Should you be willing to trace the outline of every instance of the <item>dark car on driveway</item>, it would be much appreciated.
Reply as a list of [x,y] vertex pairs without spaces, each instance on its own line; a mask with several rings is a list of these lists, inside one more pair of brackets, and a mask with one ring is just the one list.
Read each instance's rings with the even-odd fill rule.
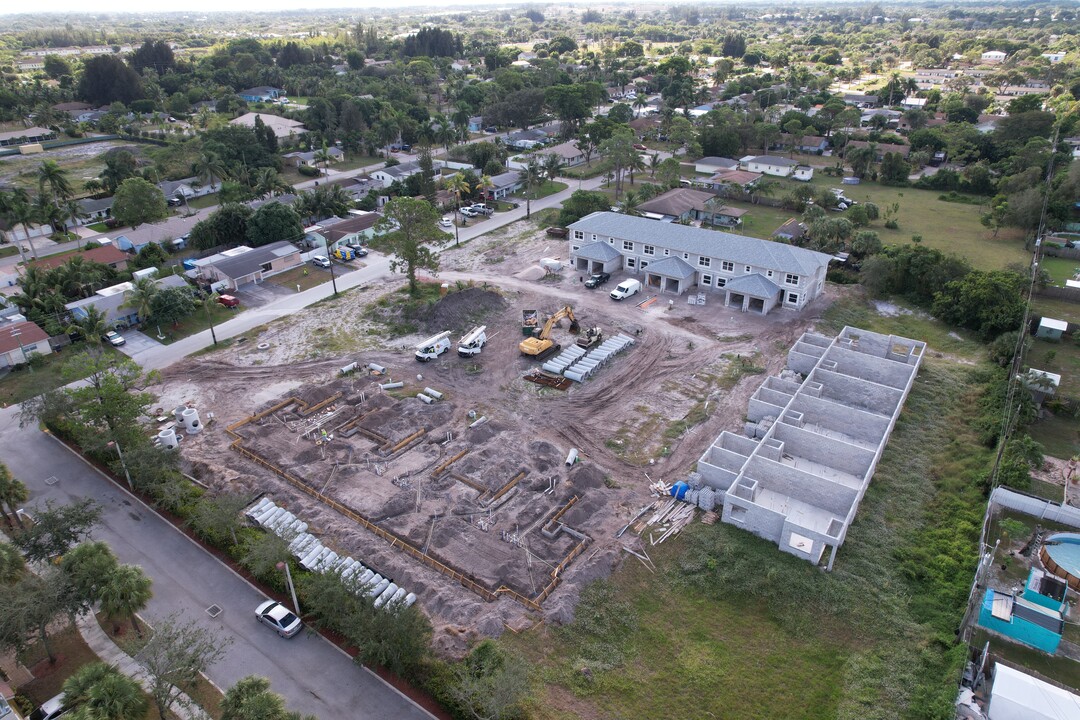
[[585,287],[592,289],[604,284],[610,280],[610,274],[605,272],[593,273],[584,283]]

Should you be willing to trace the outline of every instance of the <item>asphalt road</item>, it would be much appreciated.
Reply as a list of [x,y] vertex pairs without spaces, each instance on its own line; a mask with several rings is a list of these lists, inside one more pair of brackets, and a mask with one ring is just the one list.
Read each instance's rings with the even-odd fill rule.
[[[269,677],[274,691],[284,696],[290,709],[315,715],[322,720],[392,718],[398,720],[429,719],[433,717],[368,670],[357,666],[344,653],[317,634],[305,632],[287,641],[255,621],[253,608],[266,597],[157,515],[86,464],[49,435],[31,427],[19,429],[17,407],[0,410],[0,458],[32,491],[27,507],[42,506],[47,499],[64,504],[91,497],[105,511],[101,523],[95,530],[93,538],[107,542],[122,562],[140,565],[153,581],[153,598],[142,616],[151,620],[177,612],[206,626],[219,637],[233,639],[224,658],[207,673],[216,684],[226,689],[247,674]],[[205,609],[216,604],[224,611],[214,620]]]

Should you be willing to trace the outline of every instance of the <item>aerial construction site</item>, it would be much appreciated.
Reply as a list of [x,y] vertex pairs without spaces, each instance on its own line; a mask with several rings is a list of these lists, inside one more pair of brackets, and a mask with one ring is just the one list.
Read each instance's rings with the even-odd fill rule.
[[167,407],[187,405],[213,415],[213,422],[180,444],[187,471],[212,488],[268,499],[304,520],[310,533],[341,555],[353,557],[412,593],[437,626],[436,643],[453,651],[469,631],[492,634],[545,619],[568,620],[583,584],[607,574],[639,539],[640,522],[621,534],[653,501],[649,486],[685,478],[721,431],[742,432],[747,402],[766,376],[783,370],[787,351],[833,298],[825,296],[805,312],[750,316],[721,306],[676,303],[644,293],[621,303],[610,300],[607,289],[587,290],[578,275],[528,274],[545,248],[543,235],[523,225],[449,256],[449,267],[436,282],[448,285],[411,323],[409,335],[393,334],[375,312],[399,286],[362,289],[254,331],[244,342],[171,367],[156,390]]

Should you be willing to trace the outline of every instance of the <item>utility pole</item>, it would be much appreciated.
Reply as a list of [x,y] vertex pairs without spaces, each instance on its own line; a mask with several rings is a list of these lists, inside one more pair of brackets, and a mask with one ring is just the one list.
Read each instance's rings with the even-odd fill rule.
[[26,355],[25,350],[21,341],[21,336],[22,332],[16,327],[11,328],[11,337],[17,340],[23,359],[26,363],[29,369],[31,374],[33,374],[33,367]]
[[276,568],[284,570],[297,618],[301,616],[294,585],[288,563],[283,561],[277,563]]
[[125,474],[126,480],[130,490],[134,491],[132,480],[121,451],[120,444],[116,441],[111,441],[106,445],[109,447],[115,447],[121,464]]

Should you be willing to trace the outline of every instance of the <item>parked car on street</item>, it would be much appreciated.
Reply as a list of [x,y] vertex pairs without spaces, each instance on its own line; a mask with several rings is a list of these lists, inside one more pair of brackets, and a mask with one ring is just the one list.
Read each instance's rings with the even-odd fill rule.
[[460,214],[466,217],[471,218],[476,218],[479,214],[478,212],[470,207],[462,207],[460,210]]
[[104,336],[107,341],[113,346],[117,347],[126,344],[125,338],[116,331],[109,331]]
[[644,151],[648,151],[648,147],[643,144],[637,143],[639,144],[634,144],[632,145],[633,149],[644,152]]
[[443,217],[439,222],[440,227],[447,228],[453,228],[453,222],[450,217]]
[[331,261],[325,256],[320,255],[316,255],[311,258],[310,262],[317,267],[328,268],[331,266]]
[[238,307],[240,303],[239,299],[230,295],[224,294],[218,296],[217,301],[220,304],[228,308],[233,308]]
[[489,216],[493,215],[495,211],[488,206],[482,203],[478,203],[470,206],[470,208],[477,213],[482,215]]
[[587,288],[592,289],[604,284],[610,280],[610,274],[605,272],[593,273],[585,282],[584,285]]
[[350,242],[346,243],[346,247],[353,251],[354,257],[364,257],[368,254],[368,250],[361,244],[357,242]]
[[275,630],[282,638],[290,638],[296,635],[301,630],[303,623],[298,617],[279,602],[272,600],[267,600],[258,606],[255,611],[258,621]]

